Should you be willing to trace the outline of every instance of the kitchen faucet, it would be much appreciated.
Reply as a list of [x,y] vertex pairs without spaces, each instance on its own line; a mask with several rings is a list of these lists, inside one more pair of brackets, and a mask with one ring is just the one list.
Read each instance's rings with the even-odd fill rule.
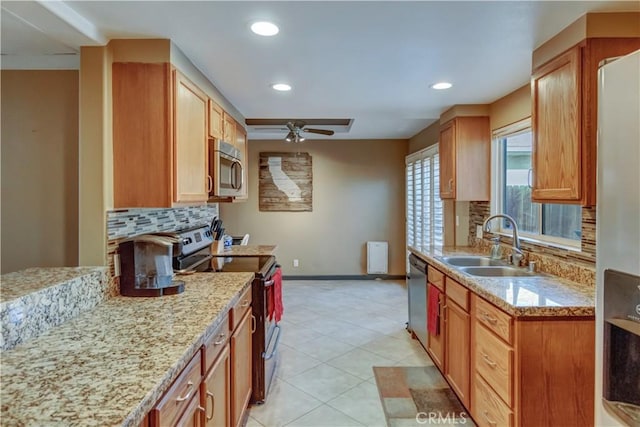
[[512,241],[513,239],[511,258],[511,263],[518,267],[524,255],[520,248],[520,243],[518,233],[518,228],[515,220],[511,216],[504,214],[496,214],[492,215],[485,220],[483,224],[483,230],[486,232],[490,232],[489,222],[493,219],[501,217],[509,221],[511,225],[513,232]]

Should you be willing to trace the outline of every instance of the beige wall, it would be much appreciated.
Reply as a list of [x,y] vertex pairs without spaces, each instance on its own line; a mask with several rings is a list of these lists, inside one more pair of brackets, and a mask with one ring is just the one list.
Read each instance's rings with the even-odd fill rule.
[[440,124],[439,120],[434,120],[436,121],[409,139],[409,147],[408,152],[413,153],[430,146],[436,144],[439,140],[439,134]]
[[1,75],[2,90],[1,95],[1,206],[1,272],[5,273],[36,266],[75,266],[78,259],[78,71],[70,70],[42,71],[22,71],[2,70]]
[[[404,159],[407,153],[408,140],[309,140],[299,145],[285,144],[282,140],[270,141],[251,140],[249,144],[249,200],[243,203],[232,204],[220,203],[220,215],[228,232],[234,235],[251,234],[250,244],[278,244],[277,256],[285,275],[366,275],[366,240],[389,241],[389,275],[405,275],[405,192]],[[259,212],[258,207],[258,161],[260,152],[293,152],[298,151],[311,154],[313,165],[313,212]],[[293,259],[299,259],[299,268],[292,268]]]
[[526,84],[518,89],[501,98],[489,105],[490,121],[490,127],[492,131],[514,123],[531,116],[531,110],[532,106],[530,85]]

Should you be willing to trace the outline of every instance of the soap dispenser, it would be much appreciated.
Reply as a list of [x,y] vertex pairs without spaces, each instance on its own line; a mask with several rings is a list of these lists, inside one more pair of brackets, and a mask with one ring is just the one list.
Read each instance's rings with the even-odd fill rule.
[[490,258],[495,259],[499,259],[501,258],[500,251],[500,240],[499,236],[497,236],[491,239],[493,242],[493,246],[491,247]]

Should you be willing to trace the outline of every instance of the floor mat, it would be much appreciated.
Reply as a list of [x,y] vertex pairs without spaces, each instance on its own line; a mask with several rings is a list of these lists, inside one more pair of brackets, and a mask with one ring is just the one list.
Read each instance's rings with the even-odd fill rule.
[[400,427],[416,425],[460,425],[471,426],[475,425],[466,411],[436,367],[432,366],[423,366],[421,367],[373,367],[375,378],[388,426],[393,427]]

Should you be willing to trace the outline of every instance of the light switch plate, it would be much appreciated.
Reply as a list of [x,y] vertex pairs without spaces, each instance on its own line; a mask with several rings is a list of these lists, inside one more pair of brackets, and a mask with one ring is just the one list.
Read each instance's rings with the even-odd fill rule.
[[477,225],[476,230],[476,238],[481,239],[483,238],[483,230],[481,225]]

